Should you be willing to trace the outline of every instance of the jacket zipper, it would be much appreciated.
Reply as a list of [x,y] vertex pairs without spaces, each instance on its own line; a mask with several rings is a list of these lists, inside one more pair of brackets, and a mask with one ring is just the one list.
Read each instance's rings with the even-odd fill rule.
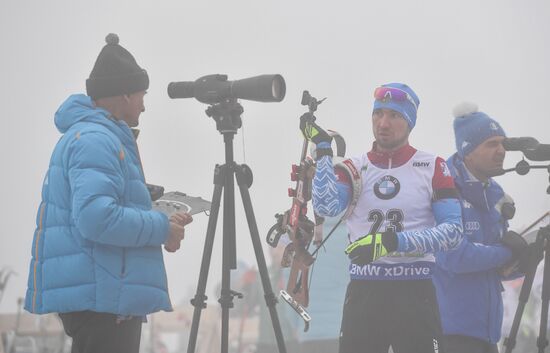
[[[132,136],[135,149],[140,169],[144,182],[145,182],[144,172],[138,147],[136,139],[137,139],[137,135],[133,133],[133,130],[131,129]],[[122,263],[121,276],[125,276],[126,264],[126,248],[122,248]],[[125,198],[125,195],[122,196]]]
[[33,285],[34,291],[33,295],[32,304],[33,312],[36,312],[36,297],[38,289],[37,288],[37,268],[39,261],[39,244],[42,232],[43,232],[43,218],[45,206],[43,202],[40,207],[40,213],[38,229],[36,234],[34,254],[35,256],[35,262],[33,268]]
[[488,211],[489,212],[492,210],[490,209],[487,197],[487,193],[488,183],[483,183],[483,197],[485,202],[486,208]]

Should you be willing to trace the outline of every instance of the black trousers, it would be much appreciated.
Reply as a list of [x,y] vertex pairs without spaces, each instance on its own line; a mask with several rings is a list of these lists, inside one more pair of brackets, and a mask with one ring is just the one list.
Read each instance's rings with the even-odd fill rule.
[[446,353],[498,353],[498,346],[494,344],[472,337],[468,336],[456,335],[446,335],[442,337]]
[[439,312],[433,283],[429,280],[392,281],[351,281],[348,286],[344,305],[339,349],[339,353],[387,353],[391,345],[394,353],[444,353],[440,343],[442,334]]
[[73,339],[71,353],[139,353],[142,318],[136,317],[126,320],[117,320],[117,315],[106,313],[100,313],[89,311],[81,311],[83,312],[59,313],[65,332]]

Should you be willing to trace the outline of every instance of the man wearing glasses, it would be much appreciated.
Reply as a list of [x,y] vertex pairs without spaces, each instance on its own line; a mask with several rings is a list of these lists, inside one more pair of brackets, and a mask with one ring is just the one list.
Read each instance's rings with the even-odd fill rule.
[[441,352],[440,342],[441,328],[437,302],[431,277],[435,259],[433,253],[456,248],[462,242],[462,226],[460,206],[453,179],[443,159],[416,149],[409,144],[409,135],[416,122],[419,99],[411,88],[401,83],[390,83],[377,88],[374,93],[372,123],[375,140],[370,151],[361,156],[333,165],[330,135],[305,115],[301,120],[300,126],[305,136],[316,145],[317,170],[313,183],[313,202],[316,213],[325,216],[335,216],[345,211],[350,243],[346,251],[351,261],[349,269],[351,281],[348,286],[344,305],[339,348],[340,353],[374,353],[387,352],[390,345],[395,353],[412,353]]

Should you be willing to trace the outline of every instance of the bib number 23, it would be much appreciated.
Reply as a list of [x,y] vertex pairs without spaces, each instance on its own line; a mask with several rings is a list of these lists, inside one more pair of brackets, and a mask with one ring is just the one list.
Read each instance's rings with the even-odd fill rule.
[[368,234],[375,234],[381,232],[380,229],[383,224],[386,223],[386,227],[382,231],[387,231],[400,232],[404,230],[404,227],[402,223],[404,216],[402,209],[391,209],[386,212],[386,215],[382,210],[374,209],[369,212],[368,217],[368,221],[373,223]]

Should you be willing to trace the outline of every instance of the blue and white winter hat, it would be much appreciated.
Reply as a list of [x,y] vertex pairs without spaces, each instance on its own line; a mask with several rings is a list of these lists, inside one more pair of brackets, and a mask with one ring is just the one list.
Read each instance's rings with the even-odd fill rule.
[[457,152],[463,158],[473,151],[474,149],[486,140],[494,136],[506,136],[505,132],[498,122],[493,119],[486,114],[478,111],[478,106],[473,103],[465,102],[458,105],[453,109],[454,121],[454,129]]
[[415,92],[408,86],[402,83],[389,83],[375,89],[374,95],[375,99],[373,108],[373,112],[378,109],[390,109],[400,113],[407,122],[411,130],[413,129],[416,123],[418,107],[420,103],[419,99]]

